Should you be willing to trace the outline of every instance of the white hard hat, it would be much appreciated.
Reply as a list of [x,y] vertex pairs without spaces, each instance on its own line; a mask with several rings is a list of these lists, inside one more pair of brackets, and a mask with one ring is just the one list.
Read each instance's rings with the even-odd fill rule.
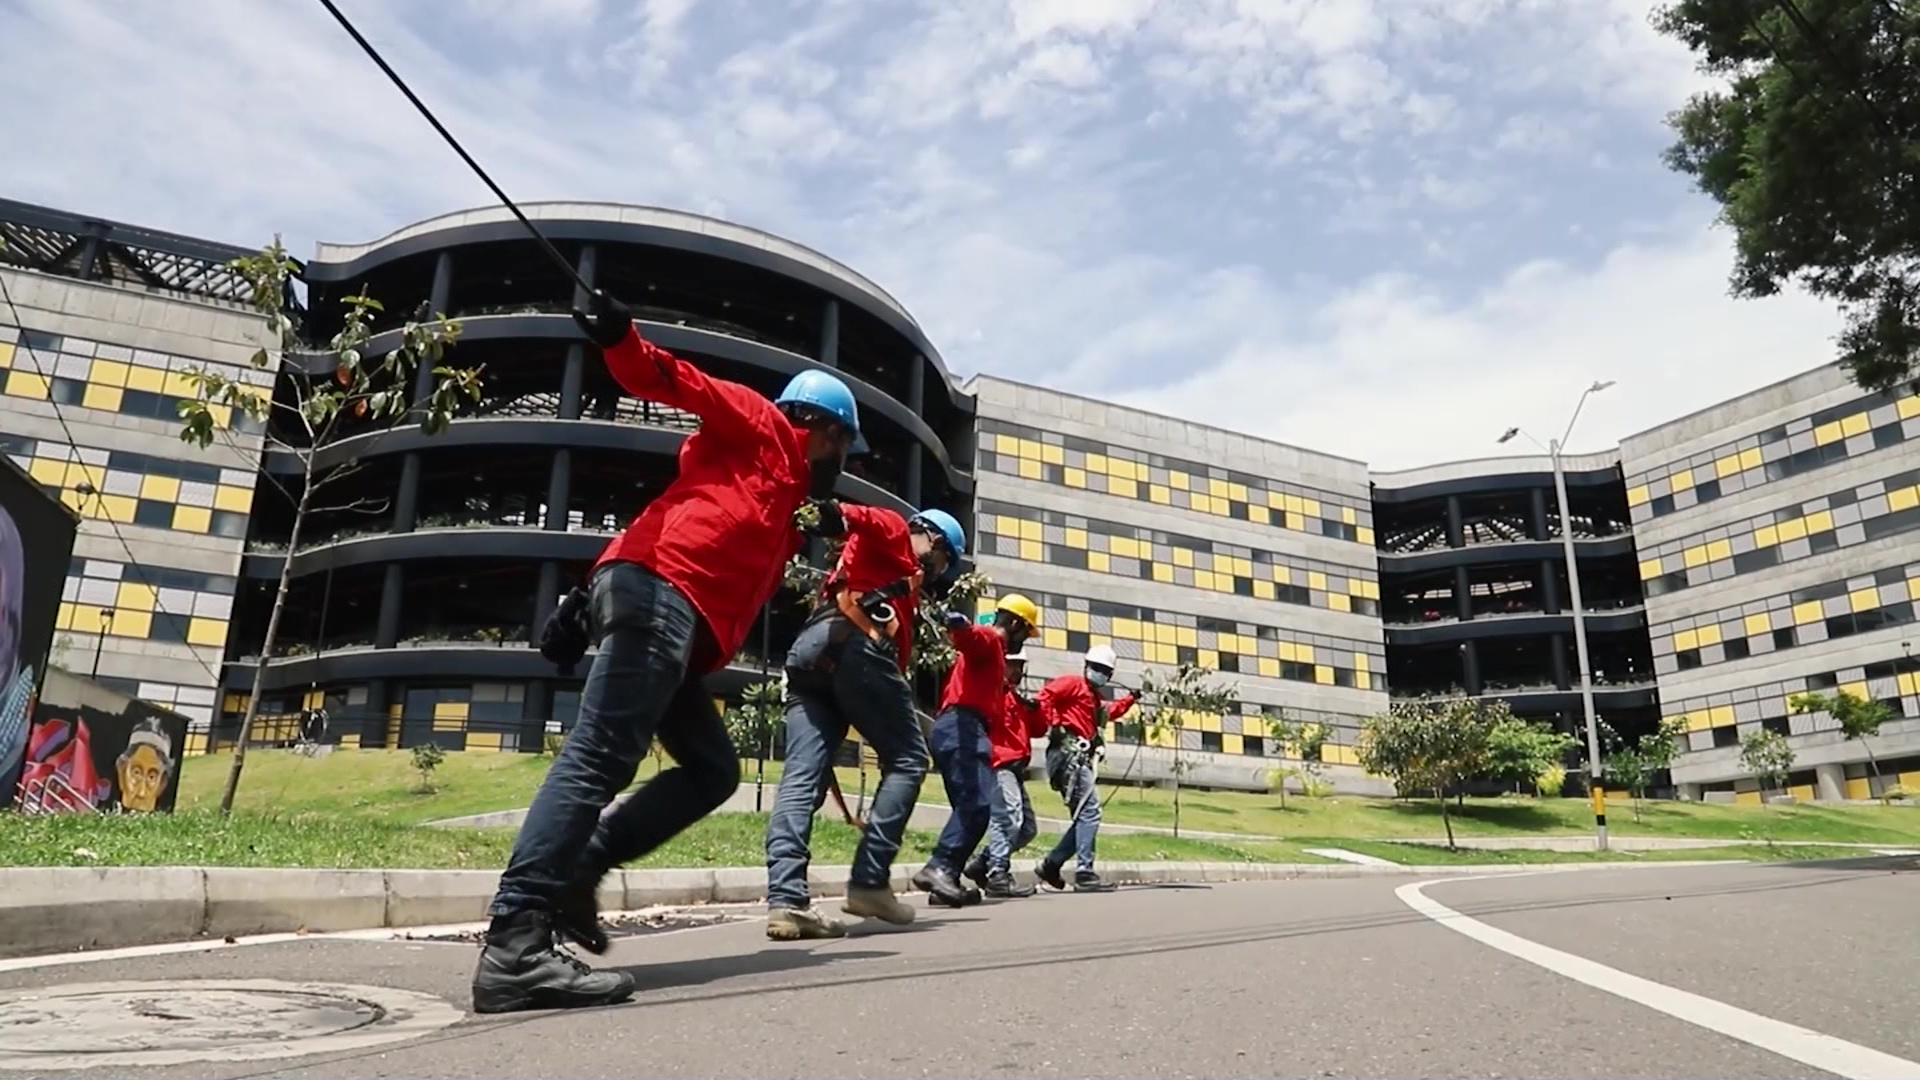
[[1084,659],[1087,664],[1112,669],[1117,668],[1117,657],[1113,648],[1106,644],[1097,644],[1088,649]]

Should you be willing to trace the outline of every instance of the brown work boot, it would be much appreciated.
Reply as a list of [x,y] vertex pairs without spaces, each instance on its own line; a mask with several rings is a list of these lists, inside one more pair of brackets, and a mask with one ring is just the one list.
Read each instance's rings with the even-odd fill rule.
[[817,940],[843,937],[846,933],[846,925],[838,920],[824,916],[811,909],[799,910],[788,908],[772,908],[768,914],[766,933],[768,938],[777,941]]
[[890,889],[884,886],[850,886],[842,906],[844,912],[866,918],[877,918],[895,925],[910,925],[915,919],[914,909],[899,900]]

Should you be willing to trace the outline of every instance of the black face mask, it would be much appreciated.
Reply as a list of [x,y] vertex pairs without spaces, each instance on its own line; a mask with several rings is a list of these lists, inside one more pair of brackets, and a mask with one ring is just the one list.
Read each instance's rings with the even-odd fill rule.
[[843,472],[844,458],[837,454],[830,458],[809,460],[810,476],[809,496],[816,499],[825,499],[833,497],[837,480]]

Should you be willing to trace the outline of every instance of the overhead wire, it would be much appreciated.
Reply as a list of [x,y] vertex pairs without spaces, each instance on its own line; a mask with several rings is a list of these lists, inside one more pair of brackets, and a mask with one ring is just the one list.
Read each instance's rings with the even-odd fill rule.
[[591,295],[594,291],[577,269],[534,224],[471,155],[362,33],[354,25],[332,0],[317,0],[321,4],[445,141],[525,228],[546,254],[584,293]]

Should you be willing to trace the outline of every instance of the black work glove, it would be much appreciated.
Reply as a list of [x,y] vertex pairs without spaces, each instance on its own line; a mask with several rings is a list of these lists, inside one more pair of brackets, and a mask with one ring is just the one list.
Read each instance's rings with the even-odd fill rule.
[[595,289],[589,296],[586,311],[575,309],[571,316],[588,338],[605,350],[620,343],[632,328],[633,322],[632,311],[628,306],[606,294],[603,290]]
[[590,645],[591,631],[588,622],[589,595],[584,589],[574,588],[562,600],[543,625],[538,648],[544,658],[555,664],[562,676],[571,676]]
[[829,539],[844,538],[846,531],[845,519],[837,500],[809,500],[808,505],[813,511],[802,524],[801,530],[808,535]]

